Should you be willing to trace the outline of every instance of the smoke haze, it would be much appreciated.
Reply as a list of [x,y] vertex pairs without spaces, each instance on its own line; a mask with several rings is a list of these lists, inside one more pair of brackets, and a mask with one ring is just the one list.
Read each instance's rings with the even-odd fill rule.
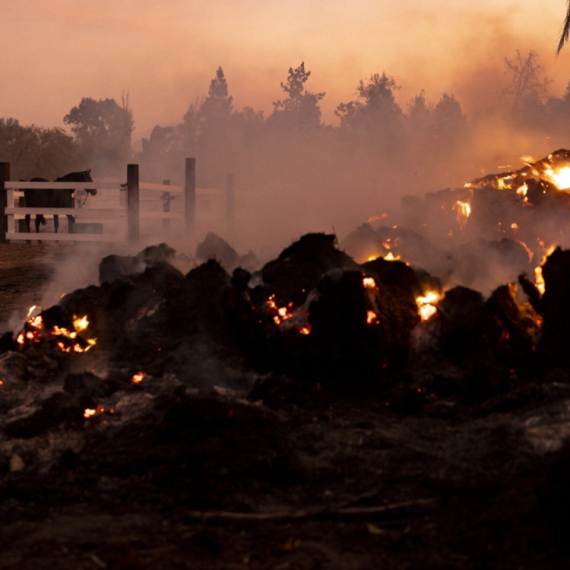
[[[228,172],[236,178],[236,217],[233,229],[226,226],[224,216],[199,218],[198,231],[191,242],[175,231],[170,242],[189,255],[208,230],[215,230],[243,253],[250,249],[265,259],[305,232],[334,232],[342,239],[372,216],[389,212],[388,224],[396,221],[402,197],[460,185],[483,174],[521,167],[520,155],[541,157],[558,148],[569,146],[564,90],[570,78],[567,49],[556,60],[555,51],[564,9],[560,2],[497,2],[457,3],[444,0],[421,6],[415,2],[383,3],[361,0],[350,3],[295,0],[286,4],[258,0],[206,3],[101,0],[96,3],[60,0],[48,4],[31,0],[5,3],[0,11],[6,30],[2,40],[8,47],[4,75],[10,79],[4,89],[0,116],[17,118],[21,123],[63,128],[62,117],[85,96],[97,100],[129,94],[135,129],[132,138],[134,152],[128,159],[141,164],[141,181],[183,183],[185,157],[196,156],[199,188],[223,188]],[[537,54],[538,77],[547,80],[552,105],[530,92],[523,106],[514,110],[512,97],[504,94],[513,83],[504,60]],[[277,108],[272,103],[288,99],[280,84],[287,82],[287,71],[303,62],[312,75],[303,86],[305,95],[326,93],[321,100],[302,99],[309,109]],[[208,87],[220,66],[224,73],[233,114],[203,109],[203,102],[211,99]],[[371,86],[374,73],[394,80],[380,106],[360,96],[359,86]],[[118,174],[101,159],[97,164],[80,164],[81,168],[95,167],[94,178]],[[145,244],[164,240],[150,226],[142,228]],[[182,117],[194,108],[196,124]],[[218,207],[214,202],[202,206],[202,214]],[[344,114],[334,115],[341,103],[347,104]]]

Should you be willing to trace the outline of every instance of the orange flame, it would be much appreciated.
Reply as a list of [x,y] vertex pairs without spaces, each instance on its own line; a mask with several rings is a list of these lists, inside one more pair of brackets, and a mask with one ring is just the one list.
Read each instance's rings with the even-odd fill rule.
[[440,300],[440,295],[433,291],[428,291],[424,296],[420,296],[416,298],[416,302],[418,307],[419,314],[422,322],[425,322],[434,316],[437,312],[437,307],[435,303]]
[[[78,333],[83,331],[89,326],[89,321],[86,315],[82,317],[73,316],[73,320],[74,330],[72,331],[66,328],[55,325],[49,330],[45,330],[42,314],[29,318],[26,322],[27,329],[19,333],[16,339],[18,345],[23,348],[26,342],[35,343],[41,343],[45,338],[54,337],[63,337],[76,342],[70,343],[59,341],[56,343],[56,347],[63,352],[72,352],[77,353],[86,352],[96,344],[96,339],[84,339],[87,345],[77,340]],[[28,312],[28,316],[32,314],[38,307],[32,306]]]
[[372,277],[368,277],[366,276],[364,277],[363,278],[363,286],[368,289],[378,289],[378,288],[375,281]]
[[131,383],[136,384],[140,384],[147,374],[143,371],[139,371],[139,372],[133,375],[131,379]]
[[379,319],[375,312],[368,309],[367,314],[367,324],[370,325],[374,325],[379,324]]

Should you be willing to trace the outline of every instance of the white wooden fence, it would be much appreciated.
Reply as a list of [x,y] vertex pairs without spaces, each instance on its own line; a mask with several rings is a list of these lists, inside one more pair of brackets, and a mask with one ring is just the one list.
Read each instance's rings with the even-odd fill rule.
[[[200,214],[200,227],[217,229],[213,220],[215,216],[219,227],[221,211],[226,226],[230,228],[233,222],[234,184],[232,175],[228,175],[226,189],[197,189],[195,183],[195,159],[187,159],[185,186],[175,186],[168,184],[138,183],[138,165],[127,165],[127,184],[114,180],[96,180],[89,182],[34,182],[10,180],[10,163],[0,163],[0,206],[3,210],[0,214],[0,241],[17,241],[35,239],[46,241],[60,241],[123,242],[138,243],[141,224],[146,232],[152,227],[154,235],[161,232],[167,238],[172,231],[192,236],[196,229],[196,211]],[[23,199],[23,189],[45,190],[50,189],[74,189],[74,208],[37,208],[26,206]],[[68,214],[75,217],[74,233],[42,231],[35,233],[34,216],[41,214],[48,217],[60,216],[65,228]],[[32,234],[27,232],[23,221],[26,215],[31,215]],[[97,189],[97,195],[87,194],[87,189]]]
[[[7,205],[4,210],[7,220],[7,230],[4,238],[11,241],[22,240],[28,240],[36,236],[22,230],[22,224],[18,223],[28,215],[32,215],[31,226],[33,232],[34,228],[34,217],[41,214],[47,217],[60,216],[64,225],[67,215],[74,215],[76,224],[76,230],[80,229],[86,222],[90,224],[102,224],[102,232],[97,231],[98,226],[91,226],[97,232],[71,233],[41,231],[41,241],[120,241],[127,241],[127,230],[126,187],[122,187],[119,183],[106,182],[102,183],[96,181],[88,183],[66,182],[44,182],[6,181],[4,185],[6,192]],[[41,208],[22,205],[20,200],[23,196],[23,189],[46,190],[50,189],[75,190],[74,208]],[[106,199],[103,204],[100,200],[94,201],[98,196],[89,196],[84,203],[86,190],[97,188],[98,194],[106,191],[108,195],[112,196],[113,200]],[[110,224],[114,230],[109,231]]]

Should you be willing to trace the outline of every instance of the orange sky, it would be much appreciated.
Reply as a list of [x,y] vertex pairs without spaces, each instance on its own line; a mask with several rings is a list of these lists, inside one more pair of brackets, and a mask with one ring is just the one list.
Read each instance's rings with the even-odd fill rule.
[[467,112],[482,104],[493,104],[505,80],[504,57],[513,57],[517,49],[524,53],[536,50],[547,75],[554,80],[550,88],[555,95],[561,95],[570,79],[570,46],[556,59],[556,42],[566,8],[566,0],[484,0],[460,2],[449,0],[418,1],[356,0],[342,2],[335,0],[232,0],[3,0],[0,9],[3,80],[0,89],[0,117],[16,117],[23,125],[63,126],[63,116],[84,97],[121,99],[121,94],[129,90],[136,126],[135,139],[148,135],[153,126],[178,123],[190,104],[205,94],[218,66],[223,67],[236,108],[249,105],[270,113],[271,103],[283,95],[278,84],[286,78],[288,68],[303,62],[312,73],[308,89],[327,92],[322,104],[325,122],[334,122],[333,109],[341,102],[353,99],[358,82],[374,73],[387,72],[402,88],[397,97],[401,105],[424,88],[430,101],[436,102],[444,91],[455,94]]

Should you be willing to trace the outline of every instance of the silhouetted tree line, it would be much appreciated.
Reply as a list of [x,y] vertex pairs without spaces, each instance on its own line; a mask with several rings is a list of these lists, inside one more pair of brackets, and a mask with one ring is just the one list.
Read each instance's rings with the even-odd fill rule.
[[[285,81],[281,83],[283,97],[273,103],[273,110],[267,117],[250,107],[236,110],[222,67],[218,68],[205,97],[192,102],[178,124],[154,127],[148,138],[142,139],[142,151],[134,153],[131,145],[134,123],[128,96],[123,96],[120,104],[113,99],[85,98],[64,117],[64,123],[70,127],[71,135],[58,128],[23,127],[14,119],[0,119],[0,160],[12,162],[15,176],[22,178],[36,176],[53,177],[77,168],[91,167],[99,175],[124,175],[124,165],[130,161],[140,162],[144,179],[158,181],[168,177],[175,182],[181,181],[184,157],[195,156],[199,162],[199,185],[221,185],[227,171],[253,176],[260,182],[281,177],[291,183],[317,178],[315,174],[339,166],[339,160],[345,160],[347,169],[367,171],[358,183],[372,186],[381,184],[383,178],[401,167],[411,183],[419,176],[429,177],[436,184],[443,184],[448,173],[443,164],[460,149],[469,149],[479,118],[467,119],[458,100],[452,94],[444,93],[436,103],[429,102],[424,91],[413,97],[403,109],[395,99],[400,87],[392,76],[385,73],[373,75],[357,84],[354,99],[338,105],[335,112],[340,124],[334,127],[323,123],[320,104],[325,95],[306,89],[311,74],[302,62],[298,67],[289,69]],[[562,98],[551,97],[534,51],[523,57],[518,51],[516,58],[505,62],[511,76],[509,88],[503,94],[509,110],[503,118],[508,127],[565,135],[570,131],[570,85]]]

